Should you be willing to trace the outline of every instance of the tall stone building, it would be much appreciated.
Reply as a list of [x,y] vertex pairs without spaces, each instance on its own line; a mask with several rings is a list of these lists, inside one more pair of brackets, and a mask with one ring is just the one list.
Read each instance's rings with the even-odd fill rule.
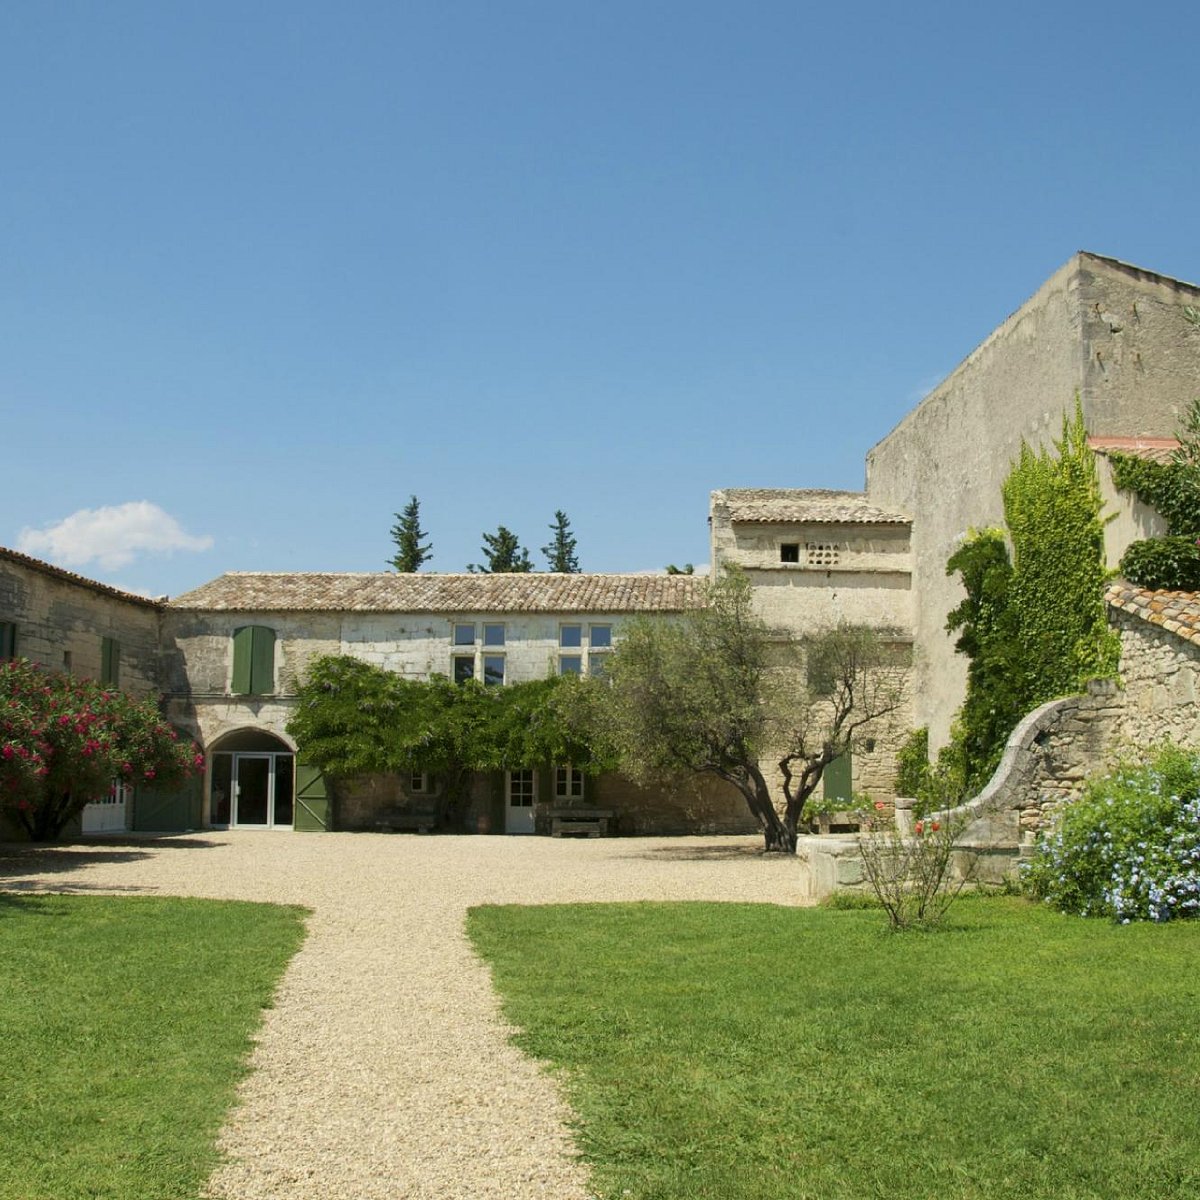
[[[1078,252],[867,454],[867,501],[882,508],[912,514],[911,544],[915,651],[914,720],[929,725],[933,747],[943,744],[965,691],[965,664],[944,629],[946,616],[962,597],[959,583],[945,574],[945,563],[969,529],[1002,524],[1001,485],[1018,453],[1022,439],[1036,448],[1058,437],[1078,395],[1088,433],[1098,439],[1161,439],[1175,432],[1179,417],[1200,393],[1200,288],[1109,258]],[[1128,543],[1154,527],[1153,517],[1110,489],[1109,496],[1119,519],[1110,527],[1107,550],[1113,567]]]

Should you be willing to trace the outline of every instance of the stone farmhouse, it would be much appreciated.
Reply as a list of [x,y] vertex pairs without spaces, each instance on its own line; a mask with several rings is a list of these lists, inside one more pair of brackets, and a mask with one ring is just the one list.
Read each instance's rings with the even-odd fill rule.
[[[198,741],[206,756],[205,776],[178,793],[122,794],[84,811],[84,830],[238,827],[295,830],[439,828],[519,833],[550,832],[565,810],[588,811],[606,832],[749,831],[754,827],[740,795],[725,785],[688,778],[660,788],[639,789],[615,774],[587,779],[568,762],[477,779],[467,800],[452,804],[437,780],[423,776],[325,781],[286,734],[298,684],[314,657],[332,653],[353,655],[417,679],[437,673],[494,685],[599,668],[633,616],[673,616],[703,603],[703,580],[688,576],[231,573],[176,598],[154,601],[119,591],[10,550],[0,549],[0,657],[20,655],[161,699],[170,721]],[[1117,261],[1081,252],[1058,271],[868,453],[866,491],[732,488],[712,492],[709,517],[713,570],[733,562],[747,571],[759,613],[783,636],[802,635],[841,621],[870,624],[895,646],[908,676],[907,707],[828,770],[824,792],[832,808],[855,792],[886,799],[894,794],[895,750],[909,728],[928,723],[934,748],[944,741],[964,690],[964,670],[943,627],[960,596],[944,564],[968,529],[1002,522],[1000,487],[1023,439],[1037,447],[1055,436],[1079,396],[1112,511],[1107,550],[1113,565],[1131,540],[1160,531],[1157,514],[1113,489],[1103,456],[1114,448],[1152,456],[1169,453],[1179,416],[1200,390],[1200,289]],[[1131,662],[1139,663],[1139,696],[1154,695],[1155,711],[1196,701],[1190,692],[1164,698],[1147,683],[1145,664],[1163,660],[1164,648],[1138,650],[1138,637],[1176,638],[1158,598],[1111,592],[1109,600]]]

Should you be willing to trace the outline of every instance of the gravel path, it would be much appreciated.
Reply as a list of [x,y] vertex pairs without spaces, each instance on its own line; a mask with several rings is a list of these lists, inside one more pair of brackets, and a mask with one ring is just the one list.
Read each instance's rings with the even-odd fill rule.
[[14,890],[93,891],[231,898],[302,904],[313,909],[307,941],[284,975],[275,1007],[268,1011],[239,1100],[221,1136],[228,1160],[209,1181],[211,1196],[241,1200],[306,1197],[405,1200],[480,1198],[586,1200],[587,1176],[574,1157],[567,1110],[550,1076],[512,1046],[486,969],[472,953],[462,928],[468,906],[490,903],[694,899],[797,903],[802,890],[797,861],[760,858],[758,838],[568,839],[340,834],[310,835],[229,832],[31,850],[0,847],[0,888]]

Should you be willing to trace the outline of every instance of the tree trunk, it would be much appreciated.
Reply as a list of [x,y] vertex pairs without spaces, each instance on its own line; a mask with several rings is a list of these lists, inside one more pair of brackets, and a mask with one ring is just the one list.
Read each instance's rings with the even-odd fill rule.
[[740,785],[749,807],[763,829],[765,851],[792,854],[796,853],[796,834],[794,824],[790,831],[787,825],[780,817],[772,800],[768,786],[760,771],[755,768],[750,773],[750,778]]
[[24,813],[21,817],[32,842],[45,842],[57,840],[72,813],[71,795],[67,793],[52,799],[48,797],[42,803],[35,806],[31,818],[26,822]]

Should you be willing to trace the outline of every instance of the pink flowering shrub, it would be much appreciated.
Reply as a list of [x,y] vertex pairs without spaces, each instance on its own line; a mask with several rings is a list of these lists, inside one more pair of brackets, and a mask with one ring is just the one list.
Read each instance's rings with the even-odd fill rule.
[[168,726],[152,701],[140,701],[91,681],[45,670],[23,659],[0,662],[0,810],[12,815],[33,841],[57,838],[67,823],[88,803],[107,794],[115,779],[131,784],[152,782],[170,785],[204,764],[195,746]]

